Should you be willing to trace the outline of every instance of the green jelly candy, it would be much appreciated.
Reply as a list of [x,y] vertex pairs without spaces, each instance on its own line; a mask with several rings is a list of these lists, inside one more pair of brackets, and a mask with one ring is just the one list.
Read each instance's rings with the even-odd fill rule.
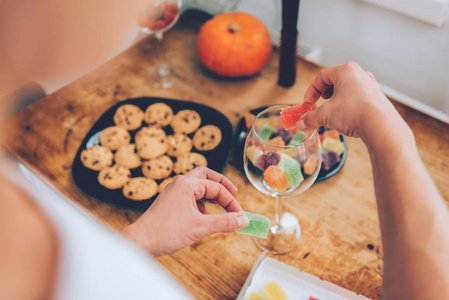
[[265,140],[269,140],[272,135],[274,131],[274,129],[271,125],[267,124],[266,124],[259,130],[258,134],[261,139]]
[[301,172],[301,167],[298,161],[288,156],[289,155],[282,154],[281,156],[281,160],[278,166],[279,168],[283,169],[286,174],[288,182],[292,187],[296,187],[304,180],[303,176]]
[[237,231],[238,233],[251,235],[252,236],[263,238],[267,238],[267,235],[269,230],[271,226],[271,222],[266,216],[251,213],[242,211],[239,212],[244,214],[248,217],[250,222],[249,222],[248,226],[245,227]]
[[290,146],[297,145],[301,144],[304,140],[305,132],[301,131],[298,131],[292,138],[289,143]]

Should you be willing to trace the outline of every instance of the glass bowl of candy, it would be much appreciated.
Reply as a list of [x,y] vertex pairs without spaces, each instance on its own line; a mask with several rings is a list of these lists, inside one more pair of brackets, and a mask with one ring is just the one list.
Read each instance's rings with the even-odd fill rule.
[[297,217],[290,213],[282,211],[282,200],[287,197],[300,194],[309,188],[317,178],[321,164],[321,146],[317,130],[305,132],[295,128],[286,130],[281,119],[281,111],[290,106],[284,105],[268,107],[256,116],[245,140],[243,159],[244,169],[247,177],[254,187],[263,193],[275,198],[273,209],[265,213],[270,220],[272,225],[266,239],[253,237],[253,241],[263,250],[267,250],[275,254],[282,254],[293,250],[300,242],[302,231]]
[[[322,149],[322,161],[320,171],[315,181],[322,181],[331,177],[338,173],[345,163],[347,155],[347,146],[345,137],[337,131],[323,126],[317,129],[321,143]],[[268,107],[264,106],[259,108],[246,112],[237,125],[236,129],[236,133],[234,137],[233,154],[232,164],[234,165],[243,171],[243,155],[246,138],[254,120],[256,115]],[[284,138],[289,139],[288,135]]]

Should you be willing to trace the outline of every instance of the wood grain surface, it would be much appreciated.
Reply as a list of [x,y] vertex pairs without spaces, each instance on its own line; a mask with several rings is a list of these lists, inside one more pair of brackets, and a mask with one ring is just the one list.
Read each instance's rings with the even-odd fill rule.
[[[95,121],[111,106],[125,99],[144,96],[163,97],[191,101],[209,105],[226,115],[235,128],[243,113],[258,106],[301,102],[306,89],[321,68],[301,59],[297,60],[297,80],[294,86],[288,89],[277,86],[278,52],[274,52],[269,62],[258,75],[244,80],[227,80],[213,76],[200,65],[195,48],[197,30],[204,19],[193,13],[186,13],[164,39],[164,59],[185,66],[186,78],[172,89],[154,89],[145,79],[145,70],[162,59],[154,56],[154,40],[147,38],[87,75],[24,109],[4,123],[7,127],[5,147],[28,166],[40,174],[69,198],[115,230],[122,229],[141,215],[141,211],[121,207],[90,197],[78,189],[71,176],[71,165],[80,143]],[[299,218],[303,228],[303,238],[299,247],[289,254],[271,257],[328,281],[373,299],[380,299],[382,278],[382,250],[370,162],[366,147],[359,139],[347,138],[348,156],[345,166],[336,176],[315,184],[301,195],[284,200],[285,209]],[[248,236],[233,233],[212,235],[179,252],[159,258],[159,262],[197,299],[235,299],[260,252]],[[413,130],[421,156],[445,200],[449,202],[449,126],[395,102],[394,104]],[[264,214],[274,209],[274,200],[256,190],[241,172],[229,163],[223,172],[240,189],[237,198],[244,210]]]

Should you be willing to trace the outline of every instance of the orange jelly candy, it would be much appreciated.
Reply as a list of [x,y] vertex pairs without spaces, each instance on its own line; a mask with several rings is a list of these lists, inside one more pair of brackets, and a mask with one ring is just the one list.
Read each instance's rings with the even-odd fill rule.
[[303,165],[304,171],[305,174],[310,175],[315,171],[318,165],[318,158],[314,156],[309,156]]
[[281,168],[272,165],[267,168],[263,174],[264,178],[269,186],[274,189],[278,191],[283,191],[287,189],[290,186],[285,172]]
[[326,138],[328,138],[340,141],[340,134],[337,130],[331,129],[332,130],[328,130],[323,133],[323,141]]

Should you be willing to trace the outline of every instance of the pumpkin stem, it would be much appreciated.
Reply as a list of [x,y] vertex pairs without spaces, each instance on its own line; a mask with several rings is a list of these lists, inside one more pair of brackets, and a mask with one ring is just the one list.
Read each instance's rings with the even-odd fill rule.
[[233,22],[232,22],[230,23],[229,24],[229,32],[231,33],[235,33],[240,31],[241,29],[239,25]]

